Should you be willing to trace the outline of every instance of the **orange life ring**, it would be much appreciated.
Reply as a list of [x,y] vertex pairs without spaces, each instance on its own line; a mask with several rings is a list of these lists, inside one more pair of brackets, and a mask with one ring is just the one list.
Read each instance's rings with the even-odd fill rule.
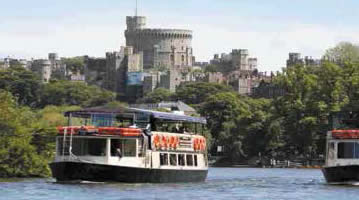
[[155,135],[153,141],[155,148],[158,149],[160,148],[160,139],[159,135]]
[[202,138],[201,141],[201,150],[204,151],[205,149],[205,138]]
[[176,149],[179,145],[180,141],[178,136],[175,137],[175,141],[174,148]]
[[168,143],[168,138],[167,137],[163,135],[161,139],[161,145],[163,148],[167,148],[168,146],[167,147]]
[[193,147],[195,151],[199,150],[199,144],[198,146],[199,142],[198,138],[194,138]]
[[175,148],[175,137],[174,136],[170,136],[169,143],[169,147],[174,148]]

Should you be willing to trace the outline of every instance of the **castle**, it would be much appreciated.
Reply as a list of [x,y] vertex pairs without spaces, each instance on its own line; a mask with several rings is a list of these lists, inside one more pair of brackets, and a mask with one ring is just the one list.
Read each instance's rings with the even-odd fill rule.
[[120,51],[111,52],[107,52],[105,58],[91,58],[85,55],[85,72],[86,82],[90,84],[94,84],[112,91],[116,92],[125,99],[131,101],[141,97],[147,93],[153,91],[155,88],[162,87],[174,92],[179,84],[184,81],[192,80],[194,78],[186,76],[182,77],[183,72],[189,72],[193,65],[192,35],[192,31],[188,30],[172,29],[152,29],[146,28],[146,18],[142,16],[130,16],[126,18],[127,26],[127,30],[125,30],[126,46],[121,47]]
[[172,29],[152,29],[146,28],[146,17],[140,16],[129,16],[126,18],[127,24],[127,29],[125,32],[126,42],[126,46],[132,46],[135,53],[143,53],[143,63],[144,69],[150,69],[154,67],[159,67],[163,66],[167,68],[177,66],[177,67],[184,66],[192,66],[193,55],[192,42],[192,31],[188,30]]

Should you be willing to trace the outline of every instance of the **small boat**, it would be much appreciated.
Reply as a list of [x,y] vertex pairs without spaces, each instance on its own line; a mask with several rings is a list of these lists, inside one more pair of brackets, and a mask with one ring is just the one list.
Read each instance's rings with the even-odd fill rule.
[[322,169],[324,175],[326,180],[330,184],[351,184],[351,185],[359,183],[359,113],[347,112],[349,113],[338,112],[331,114],[330,118],[331,130],[327,132],[326,147],[326,155],[325,164]]
[[[64,113],[69,118],[69,125],[64,127],[58,127],[58,135],[56,141],[56,158],[50,165],[53,177],[59,182],[85,181],[98,182],[156,183],[177,182],[200,182],[206,179],[208,171],[208,161],[206,140],[202,133],[206,123],[204,118],[181,115],[176,114],[131,108],[112,109],[103,107],[97,107]],[[84,125],[72,126],[73,121]]]

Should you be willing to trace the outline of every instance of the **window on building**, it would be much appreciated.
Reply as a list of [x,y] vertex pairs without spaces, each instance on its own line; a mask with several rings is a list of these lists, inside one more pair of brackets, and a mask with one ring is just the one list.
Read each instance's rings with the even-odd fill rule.
[[179,166],[185,166],[185,155],[183,154],[178,154],[178,162]]
[[170,165],[173,166],[177,166],[177,155],[175,154],[170,154]]
[[187,166],[193,166],[193,155],[189,154],[187,154],[186,157]]
[[168,154],[166,153],[160,153],[160,165],[163,166],[167,166],[168,164]]
[[194,155],[194,166],[198,166],[198,164],[197,155]]
[[172,55],[170,56],[171,62],[174,62],[174,55]]
[[182,60],[183,64],[185,60],[185,56],[183,55],[182,55]]
[[359,158],[359,143],[353,142],[342,142],[338,143],[338,158],[341,159],[350,159]]

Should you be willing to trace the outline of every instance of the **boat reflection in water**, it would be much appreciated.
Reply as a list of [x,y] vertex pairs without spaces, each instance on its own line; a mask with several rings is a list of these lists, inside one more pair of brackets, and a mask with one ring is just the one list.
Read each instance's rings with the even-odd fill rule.
[[[58,182],[79,181],[110,182],[126,182],[139,183],[150,182],[154,183],[173,182],[197,182],[206,180],[208,169],[206,139],[202,135],[206,120],[202,118],[193,117],[169,113],[129,108],[115,108],[97,107],[64,113],[69,119],[69,126],[63,127],[58,127],[58,134],[56,142],[56,158],[50,165],[53,176]],[[74,118],[85,125],[79,126],[70,126]]]

